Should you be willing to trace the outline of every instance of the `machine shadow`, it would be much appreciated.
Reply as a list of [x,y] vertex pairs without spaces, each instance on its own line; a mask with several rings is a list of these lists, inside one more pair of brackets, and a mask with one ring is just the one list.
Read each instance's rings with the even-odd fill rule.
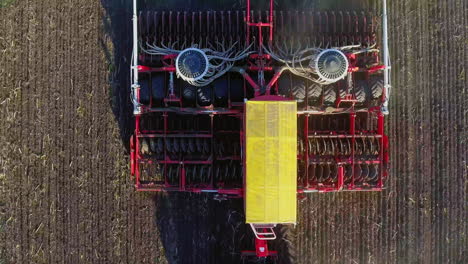
[[211,194],[172,193],[166,193],[155,196],[154,200],[156,204],[156,224],[160,234],[160,238],[165,248],[166,260],[170,263],[241,263],[240,250],[253,249],[253,244],[248,243],[253,240],[244,219],[243,210],[243,203],[241,199],[234,199],[223,201],[215,201]]
[[119,131],[122,142],[129,154],[129,140],[134,130],[133,106],[130,99],[130,87],[131,83],[130,76],[130,68],[132,44],[132,1],[128,0],[101,0],[101,4],[104,10],[102,18],[102,33],[99,42],[108,64],[108,79],[110,88],[109,95],[109,104],[111,108],[119,127]]
[[[165,256],[169,264],[184,263],[222,263],[226,264],[235,263],[258,263],[259,259],[241,259],[242,250],[255,250],[253,231],[245,222],[243,199],[233,199],[218,201],[214,199],[212,194],[170,193],[161,193],[154,196],[155,207],[157,208],[155,215],[156,223],[165,251]],[[277,239],[268,245],[271,250],[279,252],[277,262],[269,260],[260,263],[272,263],[291,264],[296,263],[296,258],[294,246],[294,227],[289,225],[285,226],[280,225],[276,228]]]

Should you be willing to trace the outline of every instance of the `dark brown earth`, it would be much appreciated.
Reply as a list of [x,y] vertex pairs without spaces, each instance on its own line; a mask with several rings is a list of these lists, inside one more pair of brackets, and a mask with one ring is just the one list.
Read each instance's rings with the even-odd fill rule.
[[[135,192],[129,175],[127,140],[133,129],[128,94],[128,70],[130,34],[130,1],[66,0],[0,0],[0,263],[239,263],[239,250],[250,248],[250,233],[243,224],[242,200],[218,202],[205,195],[152,195]],[[311,194],[299,198],[298,226],[280,231],[281,238],[275,246],[296,263],[468,263],[467,219],[468,139],[468,3],[463,0],[388,0],[391,53],[393,66],[393,88],[387,127],[391,145],[391,171],[386,190],[380,193],[359,193]],[[308,7],[335,8],[357,4],[355,9],[376,8],[376,1],[323,1],[307,2]],[[301,9],[306,2],[295,1]]]

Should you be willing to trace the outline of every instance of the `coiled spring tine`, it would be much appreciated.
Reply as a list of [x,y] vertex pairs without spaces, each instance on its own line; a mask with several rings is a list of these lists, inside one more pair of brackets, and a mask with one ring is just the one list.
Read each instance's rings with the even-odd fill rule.
[[319,150],[318,155],[325,155],[327,149],[325,140],[323,139],[325,138],[317,138],[317,140],[319,143],[319,148],[320,146]]
[[196,152],[196,148],[195,143],[193,138],[189,138],[188,143],[189,154],[190,153],[194,153]]
[[298,150],[298,152],[301,156],[303,152],[304,154],[304,143],[303,141],[299,136],[297,140]]
[[368,149],[369,155],[374,155],[375,149],[374,143],[373,140],[374,142],[374,137],[369,137],[367,138],[368,144],[369,149],[368,147]]
[[338,178],[338,165],[336,163],[332,163],[331,165],[330,163],[331,171],[330,175],[332,180],[336,181]]
[[177,151],[182,154],[184,154],[189,153],[188,144],[188,138],[178,138]]
[[339,139],[337,138],[331,138],[332,143],[333,147],[333,154],[331,155],[339,155],[340,151],[339,145],[339,141],[338,143]]
[[224,168],[224,179],[229,179],[229,165],[225,165]]
[[324,168],[322,181],[325,182],[330,180],[331,176],[331,170],[330,165],[329,163],[325,163],[324,165],[323,163]]
[[224,151],[225,153],[224,146],[224,142],[222,140],[218,139],[215,142],[217,143],[216,148],[216,152],[217,150],[218,157],[220,157],[224,156]]
[[379,155],[381,146],[380,144],[381,142],[379,138],[375,137],[374,140],[374,147],[375,145],[374,155]]
[[310,154],[315,155],[313,146],[315,145],[312,144],[313,140],[314,139],[310,138],[307,140],[307,146]]
[[366,145],[367,140],[366,139],[365,137],[361,137],[361,141],[362,145],[361,144],[362,150],[362,155],[366,155],[368,150],[368,149]]
[[361,168],[360,164],[355,164],[354,171],[354,176],[355,182],[361,182],[362,178],[361,177]]
[[323,168],[322,168],[321,164],[317,164],[315,168],[316,169],[316,173],[315,173],[317,181],[319,181],[320,183],[322,176],[323,172]]
[[330,138],[325,138],[323,139],[326,147],[325,155],[332,155],[333,153],[333,149],[332,144]]
[[352,167],[351,165],[347,165],[346,167],[345,165],[345,172],[344,179],[345,177],[344,181],[347,183],[351,181],[352,177],[352,171],[353,173]]
[[167,179],[170,183],[174,182],[172,176],[173,176],[172,174],[173,166],[168,166],[167,174],[166,177],[167,175]]
[[166,138],[166,150],[167,152],[172,153],[172,139],[170,138]]
[[220,165],[216,165],[214,169],[214,179],[217,181],[221,180],[220,179]]
[[350,155],[351,153],[351,143],[349,138],[345,138],[343,142],[344,144],[345,151],[345,155]]
[[205,182],[208,183],[210,183],[210,181],[212,178],[212,172],[213,168],[212,166],[208,166],[207,174],[207,178]]
[[179,148],[180,143],[179,140],[181,139],[177,138],[174,138],[173,141],[173,152],[175,153],[179,153],[180,149]]
[[235,165],[232,166],[231,174],[231,178],[234,180],[236,179],[237,171],[237,166]]
[[366,164],[361,164],[361,178],[365,181],[367,181],[369,174],[369,166]]
[[316,173],[315,169],[316,165],[314,164],[310,164],[308,168],[308,175],[310,180],[316,180]]
[[376,154],[377,156],[379,154],[382,147],[381,145],[381,141],[377,138],[376,139],[377,143],[377,147]]
[[164,145],[163,138],[157,138],[156,143],[156,152],[159,154],[163,152],[164,150]]
[[355,155],[361,155],[359,154],[360,152],[360,144],[358,140],[356,138],[354,146],[354,151]]
[[350,155],[352,151],[352,144],[351,139],[347,138],[347,145],[348,155]]
[[369,178],[369,182],[375,182],[378,178],[378,166],[377,164],[373,164],[370,168]]

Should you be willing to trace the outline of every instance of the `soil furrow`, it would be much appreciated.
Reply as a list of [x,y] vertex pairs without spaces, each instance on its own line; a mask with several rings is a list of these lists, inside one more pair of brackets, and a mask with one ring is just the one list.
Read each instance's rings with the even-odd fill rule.
[[[7,0],[0,3],[0,114],[1,166],[0,175],[0,263],[178,263],[182,261],[197,263],[237,263],[240,249],[249,249],[250,230],[242,225],[235,232],[225,228],[226,211],[242,209],[234,202],[212,203],[203,195],[157,196],[135,193],[128,171],[128,136],[132,129],[131,111],[128,95],[128,64],[130,59],[131,27],[130,1],[89,0],[49,1],[28,0],[24,1]],[[467,33],[468,3],[462,0],[444,1],[397,0],[388,2],[393,91],[390,104],[390,116],[385,118],[390,141],[391,169],[385,190],[381,193],[306,194],[306,201],[298,202],[298,227],[284,234],[294,244],[297,263],[463,263],[467,261],[466,238],[467,231],[468,123]],[[344,3],[354,9],[381,10],[381,1],[356,0]],[[342,6],[343,1],[315,0],[308,3],[309,7],[332,8]]]

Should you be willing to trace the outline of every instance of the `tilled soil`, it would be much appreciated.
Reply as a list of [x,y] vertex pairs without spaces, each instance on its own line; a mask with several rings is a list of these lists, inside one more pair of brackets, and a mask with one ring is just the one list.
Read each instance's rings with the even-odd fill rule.
[[[242,200],[215,202],[208,195],[172,194],[153,195],[135,192],[129,174],[127,140],[133,128],[128,94],[131,26],[130,1],[64,0],[2,0],[0,7],[0,263],[238,263],[240,249],[253,249],[250,230],[243,223]],[[463,0],[389,0],[390,51],[393,65],[392,79],[393,85],[387,128],[391,146],[391,173],[384,192],[312,194],[299,197],[298,224],[295,228],[281,228],[279,240],[271,246],[281,250],[281,263],[468,263],[467,241],[468,113],[467,73],[468,49],[468,3]],[[336,8],[340,1],[316,1],[309,5],[318,8]],[[361,8],[381,8],[373,1],[361,1]]]

